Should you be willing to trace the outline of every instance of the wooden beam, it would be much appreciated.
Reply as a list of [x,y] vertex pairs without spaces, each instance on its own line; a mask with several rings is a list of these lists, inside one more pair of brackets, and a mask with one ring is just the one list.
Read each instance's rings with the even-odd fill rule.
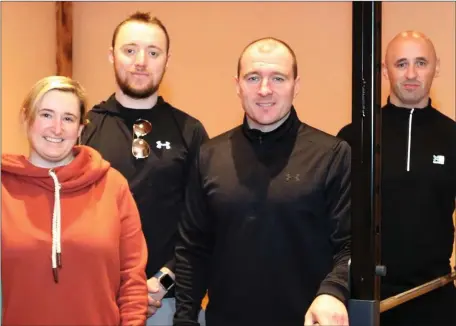
[[73,43],[73,25],[72,6],[72,2],[65,2],[56,1],[56,57],[57,75],[63,76],[72,77],[72,65]]
[[442,287],[456,280],[456,271],[435,279],[414,288],[383,300],[380,303],[380,313],[384,312],[402,304],[425,294]]

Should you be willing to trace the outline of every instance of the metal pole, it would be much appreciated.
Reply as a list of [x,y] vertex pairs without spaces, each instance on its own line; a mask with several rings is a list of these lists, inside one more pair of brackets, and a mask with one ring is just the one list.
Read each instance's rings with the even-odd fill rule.
[[381,26],[381,18],[382,2],[353,2],[353,16],[352,63],[353,67],[352,84],[352,123],[355,131],[354,136],[355,141],[352,147],[352,249],[350,273],[351,295],[348,305],[350,326],[380,326],[379,314],[380,292],[380,276],[386,274],[386,269],[380,265],[380,251],[381,193],[380,189],[381,175]]

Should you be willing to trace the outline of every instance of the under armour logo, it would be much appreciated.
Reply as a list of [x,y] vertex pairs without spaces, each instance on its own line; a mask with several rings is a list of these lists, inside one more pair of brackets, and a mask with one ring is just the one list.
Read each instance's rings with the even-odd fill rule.
[[289,173],[287,173],[286,176],[286,180],[287,182],[293,179],[296,181],[300,181],[300,174],[298,174],[294,175],[294,176]]
[[441,155],[433,155],[433,164],[439,164],[444,165],[445,160],[445,156]]
[[162,141],[157,141],[156,144],[157,146],[156,147],[160,149],[163,147],[165,147],[167,149],[171,149],[170,142],[166,141],[165,143],[160,142]]

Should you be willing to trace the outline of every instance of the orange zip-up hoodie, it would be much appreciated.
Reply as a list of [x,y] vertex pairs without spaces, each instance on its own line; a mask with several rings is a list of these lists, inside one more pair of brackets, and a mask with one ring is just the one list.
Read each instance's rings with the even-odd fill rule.
[[[75,158],[68,165],[55,168],[53,177],[48,169],[36,167],[23,156],[2,154],[2,240],[1,254],[2,264],[3,314],[2,325],[59,325],[87,326],[92,325],[145,325],[148,300],[145,267],[147,259],[147,249],[137,208],[125,178],[94,150],[85,146],[75,146]],[[55,253],[54,244],[60,254],[61,266],[53,270]],[[55,220],[60,220],[53,231]]]

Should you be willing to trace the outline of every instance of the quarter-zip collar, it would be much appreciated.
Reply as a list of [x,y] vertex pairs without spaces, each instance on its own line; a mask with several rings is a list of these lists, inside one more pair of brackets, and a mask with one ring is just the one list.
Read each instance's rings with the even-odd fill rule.
[[265,143],[269,143],[281,140],[289,135],[295,135],[295,131],[298,129],[301,123],[293,106],[291,107],[290,114],[286,120],[277,128],[269,132],[263,132],[259,130],[255,129],[251,129],[248,124],[247,118],[245,115],[244,118],[242,128],[243,132],[248,139],[253,142],[262,144]]
[[432,105],[431,99],[429,99],[428,104],[423,108],[414,108],[412,109],[403,107],[397,106],[391,103],[389,96],[387,102],[382,111],[382,115],[388,116],[393,116],[396,121],[400,123],[406,120],[408,121],[410,117],[411,111],[413,110],[413,124],[420,124],[430,121],[427,119],[434,117],[436,109]]
[[[407,121],[407,137],[406,160],[406,164],[405,168],[408,173],[411,169],[411,152],[413,136],[413,130],[414,126],[419,126],[430,122],[435,116],[436,110],[432,106],[432,102],[430,98],[426,107],[422,108],[410,108],[400,107],[395,105],[391,103],[390,98],[388,96],[387,104],[383,109],[382,113],[388,121],[386,123],[391,125],[392,124],[400,126],[403,126],[405,121]],[[384,128],[388,128],[389,126],[385,124]]]

